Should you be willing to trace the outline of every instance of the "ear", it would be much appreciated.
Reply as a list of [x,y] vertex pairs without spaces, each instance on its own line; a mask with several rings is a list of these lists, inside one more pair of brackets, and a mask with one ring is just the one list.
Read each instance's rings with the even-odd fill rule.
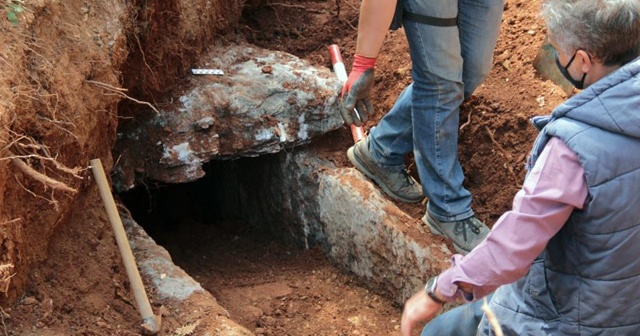
[[588,73],[593,65],[593,64],[592,60],[590,56],[586,51],[582,50],[578,50],[576,54],[576,58],[578,58],[581,62],[581,66],[580,67],[582,72],[584,73]]

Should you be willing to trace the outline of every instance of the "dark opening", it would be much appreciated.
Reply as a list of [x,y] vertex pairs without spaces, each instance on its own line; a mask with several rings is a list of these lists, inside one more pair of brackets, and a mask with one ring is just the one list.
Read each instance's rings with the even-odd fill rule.
[[[223,226],[231,222],[241,223],[249,221],[250,212],[257,210],[249,208],[243,195],[244,191],[239,179],[245,179],[244,183],[251,182],[257,173],[246,168],[261,164],[264,158],[249,158],[237,160],[211,162],[204,165],[205,176],[197,181],[180,184],[149,184],[137,187],[120,195],[122,200],[131,212],[134,219],[153,237],[165,231],[172,231],[182,226],[194,225]],[[263,234],[269,231],[266,225],[253,228]]]
[[141,186],[120,195],[133,217],[157,243],[167,249],[173,261],[209,291],[230,314],[230,318],[258,335],[349,335],[359,333],[372,335],[394,333],[401,311],[391,300],[376,294],[358,283],[357,279],[329,263],[320,247],[304,249],[285,238],[295,236],[296,223],[272,204],[282,201],[283,188],[292,188],[283,184],[283,177],[295,174],[291,168],[283,168],[286,157],[286,153],[229,161],[216,161],[205,165],[205,177],[195,182],[172,185]]

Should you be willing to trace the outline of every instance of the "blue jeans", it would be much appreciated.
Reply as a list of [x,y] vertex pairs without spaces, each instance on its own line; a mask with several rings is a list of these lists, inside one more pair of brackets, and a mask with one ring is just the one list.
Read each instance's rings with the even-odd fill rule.
[[[483,299],[465,304],[438,316],[429,322],[422,330],[421,336],[475,336],[477,332],[483,313],[482,309]],[[489,302],[492,296],[487,296]]]
[[458,25],[451,27],[438,27],[406,20],[403,23],[408,41],[412,65],[412,83],[401,93],[394,106],[370,132],[370,148],[373,158],[380,166],[395,169],[403,167],[405,155],[413,151],[421,183],[429,200],[427,210],[430,215],[441,221],[454,221],[472,217],[470,192],[463,187],[464,176],[458,157],[459,108],[464,99],[470,95],[489,73],[492,63],[492,58],[499,30],[504,0],[405,0],[405,9],[414,13],[442,18],[458,17]]

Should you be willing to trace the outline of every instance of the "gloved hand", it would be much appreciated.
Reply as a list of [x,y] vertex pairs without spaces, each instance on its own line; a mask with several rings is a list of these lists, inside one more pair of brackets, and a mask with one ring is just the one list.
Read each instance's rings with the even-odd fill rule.
[[[369,98],[369,94],[374,82],[374,69],[376,58],[370,58],[357,54],[355,54],[351,73],[343,87],[341,95],[340,111],[345,123],[349,126],[353,124],[360,126],[367,120],[367,116],[373,112],[372,104]],[[355,113],[354,108],[356,109],[360,117]]]

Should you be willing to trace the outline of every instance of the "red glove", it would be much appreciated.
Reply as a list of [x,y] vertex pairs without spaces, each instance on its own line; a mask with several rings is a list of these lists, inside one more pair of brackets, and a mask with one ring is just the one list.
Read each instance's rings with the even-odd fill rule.
[[[369,98],[369,94],[374,82],[374,69],[376,58],[369,58],[356,53],[351,72],[342,90],[341,97],[340,112],[346,124],[360,126],[367,120],[367,116],[374,112]],[[357,109],[357,115],[355,110],[353,109]]]

